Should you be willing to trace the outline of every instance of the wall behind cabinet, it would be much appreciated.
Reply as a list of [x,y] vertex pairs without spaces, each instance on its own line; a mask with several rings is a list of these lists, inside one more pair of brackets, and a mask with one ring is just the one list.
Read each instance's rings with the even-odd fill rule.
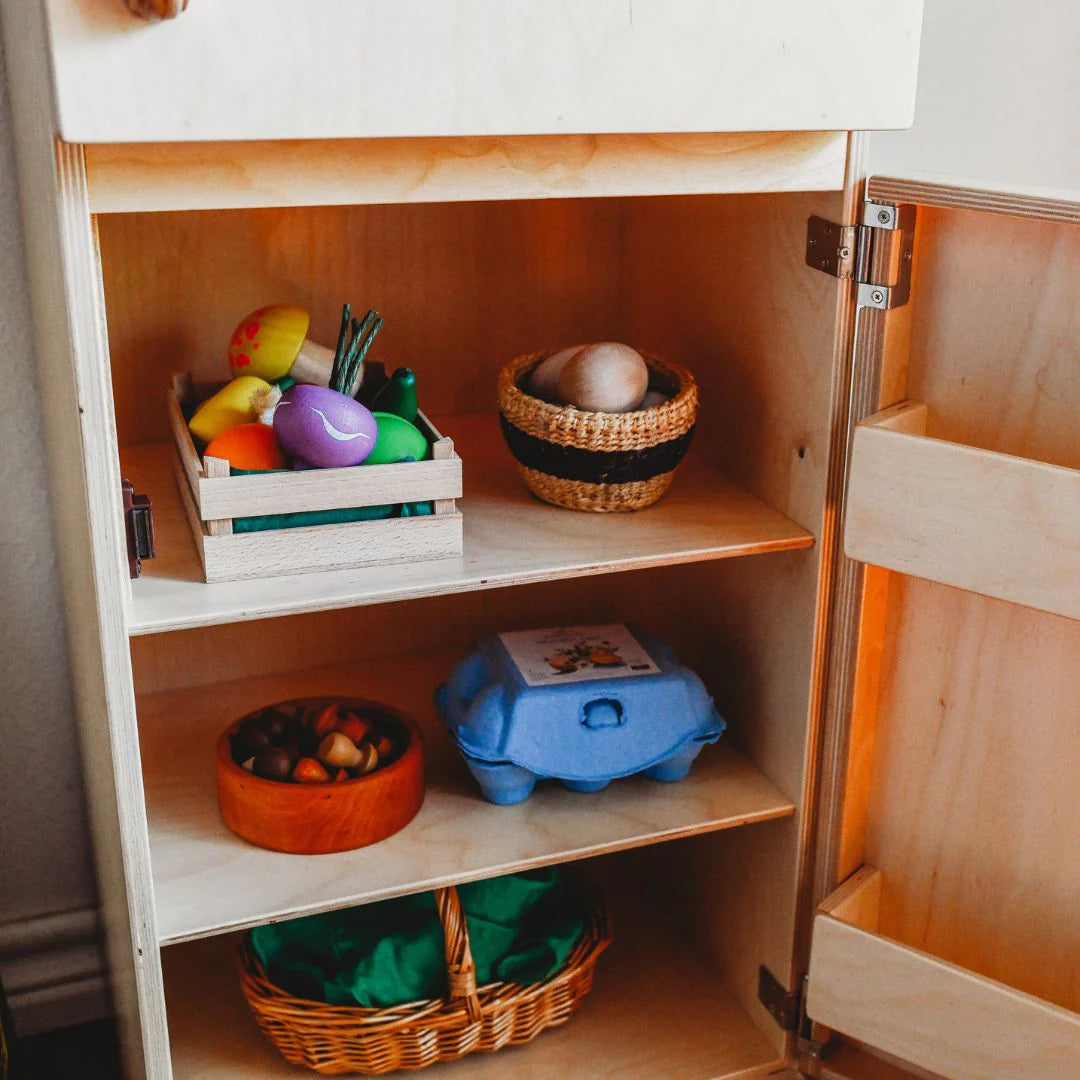
[[0,341],[0,441],[0,809],[0,972],[21,1033],[101,1015],[106,1007],[97,925],[97,903],[87,829],[55,550],[49,511],[45,446],[35,374],[36,366],[19,212],[6,82],[0,78]]

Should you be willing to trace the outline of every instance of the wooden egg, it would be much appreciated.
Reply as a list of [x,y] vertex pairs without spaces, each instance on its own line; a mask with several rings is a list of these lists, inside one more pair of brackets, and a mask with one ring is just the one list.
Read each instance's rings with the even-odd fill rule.
[[262,423],[247,423],[221,433],[208,444],[205,451],[205,456],[227,460],[233,468],[248,471],[267,471],[287,468],[287,460],[279,445],[272,428]]
[[567,360],[558,379],[558,396],[564,402],[584,411],[619,413],[631,411],[638,408],[648,388],[648,369],[641,355],[630,346],[612,342],[602,342],[585,347]]
[[529,376],[527,390],[533,396],[552,403],[559,403],[558,386],[559,378],[568,360],[586,346],[576,345],[561,349],[540,362]]

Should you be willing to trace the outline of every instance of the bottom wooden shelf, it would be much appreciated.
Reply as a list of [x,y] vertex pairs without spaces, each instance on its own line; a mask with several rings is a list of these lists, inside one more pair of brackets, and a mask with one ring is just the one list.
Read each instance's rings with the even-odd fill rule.
[[996,1080],[1000,1077],[1022,1077],[1026,1080],[1062,1080],[1077,1076],[1080,1059],[1080,1015],[883,935],[879,928],[883,880],[881,872],[868,866],[853,876],[823,903],[815,920],[807,1002],[807,1014],[814,1020],[921,1068],[958,1080]]
[[[749,1080],[781,1069],[782,1060],[769,1040],[739,1008],[701,958],[700,950],[680,936],[670,914],[631,897],[626,885],[603,889],[611,909],[613,944],[599,961],[593,992],[567,1025],[545,1032],[527,1046],[438,1065],[421,1073],[439,1080],[567,1080],[662,1080]],[[267,1080],[302,1077],[305,1072],[285,1062],[259,1032],[242,996],[235,967],[236,935],[226,935],[163,948],[169,1028],[175,1080]]]

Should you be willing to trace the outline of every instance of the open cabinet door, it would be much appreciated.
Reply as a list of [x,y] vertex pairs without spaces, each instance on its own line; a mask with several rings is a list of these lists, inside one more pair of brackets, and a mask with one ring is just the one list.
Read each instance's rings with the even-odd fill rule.
[[[858,424],[853,435],[844,504],[843,547],[857,580],[845,623],[834,615],[832,668],[818,859],[820,904],[813,919],[805,1013],[846,1042],[948,1080],[1068,1080],[1080,1076],[1080,817],[1076,797],[1080,752],[1080,378],[1076,298],[1080,293],[1080,161],[1052,117],[1078,88],[1074,70],[1058,69],[1055,88],[1035,58],[1006,82],[1043,88],[1019,116],[990,116],[1002,101],[1001,66],[934,35],[961,31],[977,16],[950,0],[928,13],[918,121],[911,135],[872,137],[869,198],[918,207],[910,304],[892,312],[860,312],[855,368],[876,371],[877,410]],[[1026,30],[1010,28],[1003,5],[990,5],[991,44],[1022,56]],[[806,1070],[825,1077],[855,1075],[819,1061]],[[1080,31],[1080,14],[1054,4],[1056,16]],[[970,57],[959,72],[941,70],[945,58]],[[1024,148],[1037,135],[1044,156],[1036,161]],[[960,92],[961,75],[986,89]]]
[[877,176],[924,180],[977,191],[1075,200],[1080,197],[1080,141],[1076,138],[1080,101],[1080,70],[1075,61],[1080,31],[1080,6],[1060,0],[985,0],[977,5],[960,0],[938,0],[925,6],[915,122],[910,130],[874,134],[871,165]]

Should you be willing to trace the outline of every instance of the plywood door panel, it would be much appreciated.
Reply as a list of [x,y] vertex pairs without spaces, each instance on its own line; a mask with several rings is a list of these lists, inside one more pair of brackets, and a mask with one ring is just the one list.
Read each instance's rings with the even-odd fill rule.
[[782,0],[766,5],[700,0],[591,0],[586,4],[538,0],[328,0],[309,5],[286,0],[231,0],[229,4],[194,3],[174,21],[141,24],[119,0],[43,0],[48,14],[60,133],[70,142],[115,142],[519,134],[869,129],[906,126],[913,112],[922,0],[868,0],[856,8],[841,0]]
[[937,0],[926,7],[920,62],[918,102],[911,130],[872,136],[872,172],[897,177],[918,176],[932,182],[1045,196],[1051,199],[1080,199],[1080,143],[1062,134],[1073,131],[1080,108],[1080,73],[1074,61],[1080,26],[1080,7],[1060,0],[1031,0],[1020,5],[1011,0],[984,0],[976,6],[964,0]]
[[[1080,1010],[1080,817],[1075,796],[1080,757],[1080,622],[896,574],[886,630],[867,854],[888,882],[881,908],[882,933],[1072,1011]],[[930,429],[935,436],[1075,469],[1080,461],[1075,421],[1080,405],[1080,370],[1076,365],[1077,311],[1072,301],[1080,284],[1080,231],[1072,226],[959,211],[923,210],[918,259],[919,289],[913,301],[908,397],[930,404]]]

